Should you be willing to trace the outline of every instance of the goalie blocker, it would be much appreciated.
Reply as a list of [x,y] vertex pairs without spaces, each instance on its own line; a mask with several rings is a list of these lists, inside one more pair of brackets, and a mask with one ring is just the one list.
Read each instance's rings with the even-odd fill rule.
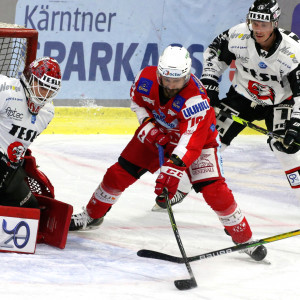
[[39,209],[4,206],[0,206],[0,252],[10,252],[27,253],[31,254],[35,253],[36,243],[44,243],[64,250],[66,244],[68,231],[73,210],[72,206],[54,199],[54,189],[51,183],[45,174],[37,169],[35,158],[31,155],[31,151],[27,150],[23,165],[27,175],[26,181],[31,191],[38,201]]

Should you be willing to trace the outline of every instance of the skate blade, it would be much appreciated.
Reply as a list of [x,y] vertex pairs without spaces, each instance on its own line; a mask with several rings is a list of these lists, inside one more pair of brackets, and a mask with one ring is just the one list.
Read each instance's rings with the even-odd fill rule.
[[156,204],[152,207],[151,211],[158,212],[166,212],[167,210],[168,209],[164,209],[159,206]]

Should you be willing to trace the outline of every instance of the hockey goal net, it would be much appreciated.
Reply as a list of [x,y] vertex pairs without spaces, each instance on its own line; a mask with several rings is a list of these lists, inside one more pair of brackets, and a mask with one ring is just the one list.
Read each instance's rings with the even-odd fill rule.
[[0,74],[5,75],[11,77],[19,78],[25,67],[31,63],[36,57],[38,37],[38,32],[34,29],[28,29],[24,27],[14,24],[2,23],[0,21]]

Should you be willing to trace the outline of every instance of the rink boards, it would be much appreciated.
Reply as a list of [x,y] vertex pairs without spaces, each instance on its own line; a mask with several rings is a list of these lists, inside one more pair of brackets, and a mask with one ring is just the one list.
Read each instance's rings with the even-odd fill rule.
[[[48,127],[43,133],[46,134],[133,134],[138,126],[138,122],[135,114],[129,108],[125,107],[115,108],[117,107],[101,107],[97,106],[93,107],[67,107],[55,107],[55,115],[53,120]],[[255,135],[260,133],[248,128],[245,128],[242,133],[248,135]],[[257,125],[264,127],[264,122],[256,122]]]

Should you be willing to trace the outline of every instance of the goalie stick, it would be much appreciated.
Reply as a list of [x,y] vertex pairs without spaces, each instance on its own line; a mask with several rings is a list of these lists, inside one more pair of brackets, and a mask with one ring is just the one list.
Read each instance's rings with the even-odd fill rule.
[[[190,279],[175,280],[174,283],[176,287],[180,290],[186,290],[197,287],[197,284],[192,270],[183,246],[179,233],[174,216],[171,205],[168,195],[168,191],[165,187],[162,195],[158,196],[159,197],[161,196],[165,198],[167,203],[167,209],[172,228],[179,248],[182,255],[181,260],[182,258],[182,263],[185,263],[187,269],[190,276]],[[160,167],[163,165],[164,161],[164,151],[162,146],[158,145],[159,157],[159,163]]]
[[[215,108],[216,115],[217,114],[221,115],[243,125],[259,132],[263,134],[271,137],[276,139],[281,142],[283,142],[283,137],[278,134],[275,133],[257,125],[251,122],[241,118],[232,113],[227,112],[222,110],[218,108]],[[295,142],[292,143],[298,146],[300,146],[300,144]]]
[[[202,254],[190,257],[187,257],[188,262],[192,262],[194,261],[201,260],[214,257],[221,255],[230,253],[242,250],[260,245],[269,243],[288,238],[300,235],[300,229],[265,238],[259,240],[246,243],[239,244],[235,246],[230,247]],[[170,255],[160,252],[144,249],[137,251],[137,256],[156,259],[168,261],[178,263],[180,264],[185,263],[184,258]]]

